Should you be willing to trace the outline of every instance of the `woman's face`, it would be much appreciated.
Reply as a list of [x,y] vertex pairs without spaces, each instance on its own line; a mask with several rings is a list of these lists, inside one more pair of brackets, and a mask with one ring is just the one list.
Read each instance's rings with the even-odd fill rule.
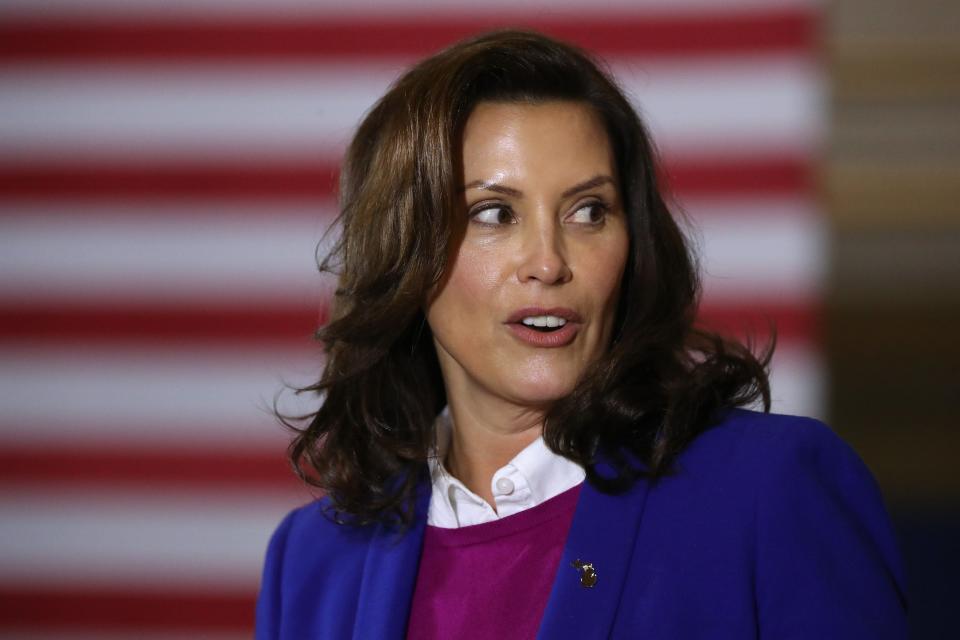
[[484,394],[523,407],[544,407],[571,392],[582,372],[608,345],[629,245],[628,232],[611,147],[601,121],[589,106],[576,102],[553,101],[536,104],[480,102],[466,122],[463,141],[463,199],[467,221],[462,241],[452,254],[445,277],[428,302],[427,314],[448,393],[454,400],[457,393]]

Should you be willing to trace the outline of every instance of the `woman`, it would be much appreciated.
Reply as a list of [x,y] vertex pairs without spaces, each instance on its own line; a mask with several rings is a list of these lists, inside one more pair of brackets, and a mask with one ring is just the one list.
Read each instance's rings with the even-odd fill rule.
[[698,283],[683,239],[659,192],[651,143],[624,95],[582,51],[537,34],[507,30],[460,43],[420,63],[404,75],[366,116],[348,150],[341,182],[342,236],[324,266],[340,274],[331,322],[318,333],[329,355],[325,373],[313,389],[325,400],[290,448],[300,474],[327,496],[290,514],[275,532],[268,550],[256,621],[258,638],[530,637],[553,638],[905,638],[903,578],[891,530],[874,481],[854,453],[819,422],[734,408],[769,396],[765,368],[746,348],[694,328]]

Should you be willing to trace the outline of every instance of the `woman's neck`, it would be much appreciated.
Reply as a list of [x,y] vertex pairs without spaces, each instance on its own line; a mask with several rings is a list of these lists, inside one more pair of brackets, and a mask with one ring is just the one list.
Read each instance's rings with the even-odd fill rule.
[[543,411],[518,410],[514,407],[479,406],[474,402],[457,402],[451,398],[450,410],[453,426],[449,446],[444,464],[447,470],[467,487],[496,509],[491,486],[494,473],[506,464],[542,434],[543,420]]

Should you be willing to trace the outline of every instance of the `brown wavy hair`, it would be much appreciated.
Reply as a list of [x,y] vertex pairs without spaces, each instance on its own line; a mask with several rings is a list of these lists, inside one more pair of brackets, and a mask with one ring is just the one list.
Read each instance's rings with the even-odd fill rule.
[[588,104],[601,117],[612,145],[631,242],[609,349],[590,366],[573,392],[550,407],[544,425],[545,442],[553,451],[584,466],[589,481],[605,492],[623,491],[640,477],[656,478],[668,472],[679,451],[717,420],[722,409],[761,400],[769,411],[768,365],[773,344],[758,359],[748,347],[695,327],[699,288],[698,274],[683,235],[658,186],[655,151],[646,129],[616,83],[581,49],[534,32],[507,29],[460,42],[420,62],[400,77],[364,118],[347,151],[340,179],[339,239],[319,268],[339,276],[329,322],[315,334],[325,347],[328,362],[319,382],[298,391],[318,393],[323,401],[317,413],[283,421],[297,432],[288,452],[299,477],[329,494],[333,510],[344,520],[356,523],[379,521],[410,523],[415,491],[434,443],[434,421],[447,399],[424,307],[428,292],[441,278],[466,222],[459,199],[462,130],[472,110],[481,101],[539,102],[561,100]]

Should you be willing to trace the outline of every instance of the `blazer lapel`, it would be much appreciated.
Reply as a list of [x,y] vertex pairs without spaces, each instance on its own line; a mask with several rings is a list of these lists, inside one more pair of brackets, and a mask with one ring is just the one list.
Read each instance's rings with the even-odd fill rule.
[[[538,634],[538,638],[608,638],[629,566],[648,491],[648,482],[641,478],[627,493],[614,496],[601,493],[585,481],[582,488],[565,547]],[[590,587],[590,567],[582,567],[589,562],[595,573],[595,583]],[[580,563],[580,570],[573,564]]]
[[410,607],[421,554],[431,490],[428,477],[421,480],[417,488],[414,521],[410,528],[401,535],[392,527],[380,524],[373,535],[364,564],[353,634],[353,640],[378,640],[401,639],[405,637]]

